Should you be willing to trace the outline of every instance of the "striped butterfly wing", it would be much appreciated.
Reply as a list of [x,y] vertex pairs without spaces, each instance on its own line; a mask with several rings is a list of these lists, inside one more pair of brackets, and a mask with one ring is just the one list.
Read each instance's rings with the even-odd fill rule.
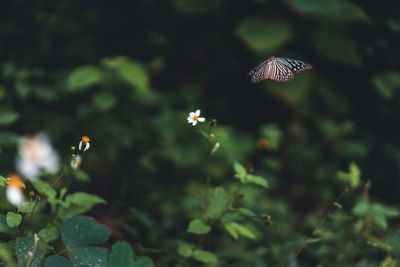
[[276,59],[279,63],[283,64],[292,70],[296,73],[298,73],[308,69],[312,69],[313,68],[311,64],[298,60],[286,58],[276,58]]
[[270,78],[272,80],[280,82],[286,82],[291,80],[295,77],[294,76],[291,70],[285,65],[280,62],[275,58],[272,63],[271,66],[272,66],[272,70],[266,78]]
[[248,76],[251,76],[251,78],[250,82],[255,83],[261,82],[262,80],[267,79],[266,75],[268,75],[270,71],[271,67],[270,65],[266,64],[267,62],[267,60],[264,61],[252,69],[248,74]]

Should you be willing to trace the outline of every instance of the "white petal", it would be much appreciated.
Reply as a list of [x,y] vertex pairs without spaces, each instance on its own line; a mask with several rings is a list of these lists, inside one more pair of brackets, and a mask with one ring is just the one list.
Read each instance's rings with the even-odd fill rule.
[[205,120],[205,118],[203,117],[199,117],[198,120],[200,122],[204,122]]
[[90,148],[90,143],[86,143],[86,145],[84,149],[84,152]]
[[191,118],[189,119],[188,117],[188,123],[193,123],[195,121]]
[[189,115],[190,117],[194,117],[195,115],[195,113],[194,112],[190,112]]
[[31,161],[21,157],[18,157],[16,160],[15,164],[16,166],[17,172],[23,176],[28,179],[33,179],[37,178],[40,174],[40,169],[38,165]]
[[195,115],[199,116],[200,114],[200,109],[197,109],[195,113]]
[[194,119],[193,118],[189,116],[190,117],[187,117],[188,122],[189,121]]
[[193,124],[191,125],[195,126],[197,123],[197,121],[193,121]]
[[82,145],[83,141],[81,140],[78,147],[79,147],[79,151],[80,150],[82,149]]
[[6,192],[6,194],[8,201],[12,204],[16,206],[20,204],[24,201],[24,197],[22,192],[21,190],[17,188],[12,186],[8,186]]

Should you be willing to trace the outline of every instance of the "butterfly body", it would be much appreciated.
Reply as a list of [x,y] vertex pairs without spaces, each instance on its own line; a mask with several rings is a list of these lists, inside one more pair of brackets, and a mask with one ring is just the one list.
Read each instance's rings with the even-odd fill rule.
[[271,56],[270,58],[262,62],[250,71],[248,74],[251,78],[250,82],[255,83],[263,81],[261,80],[269,79],[280,82],[285,82],[289,81],[294,78],[293,72],[297,73],[303,71],[307,69],[312,69],[312,65],[302,61],[293,59],[286,58],[282,58]]

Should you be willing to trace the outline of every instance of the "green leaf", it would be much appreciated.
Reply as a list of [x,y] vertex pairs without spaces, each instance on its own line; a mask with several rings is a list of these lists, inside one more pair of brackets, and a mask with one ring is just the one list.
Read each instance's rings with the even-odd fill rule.
[[103,111],[106,111],[110,109],[116,104],[117,100],[117,98],[112,94],[108,92],[100,92],[96,94],[93,97],[92,101],[95,106],[99,109]]
[[334,29],[330,27],[319,27],[312,35],[312,44],[315,50],[327,58],[342,64],[357,66],[361,66],[361,59],[359,50],[358,45],[355,41],[343,35],[340,29]]
[[228,231],[235,240],[238,240],[239,239],[239,235],[235,227],[232,226],[231,223],[227,223],[225,224],[224,225],[225,229]]
[[23,217],[19,214],[10,211],[10,212],[7,213],[6,221],[7,221],[8,226],[12,228],[15,227],[19,226],[21,222],[22,218]]
[[238,223],[232,222],[224,225],[227,231],[236,239],[238,239],[238,236],[241,235],[250,239],[255,239],[257,238],[255,234],[247,227]]
[[0,125],[3,126],[8,126],[17,121],[19,117],[19,113],[18,112],[10,111],[0,111]]
[[245,208],[240,208],[238,209],[240,214],[250,217],[252,217],[256,216],[256,215],[252,210]]
[[35,203],[37,203],[33,201],[31,202],[23,202],[19,205],[18,206],[18,212],[25,213],[31,213],[33,210],[35,206]]
[[90,177],[89,174],[88,174],[84,171],[80,169],[78,169],[73,172],[73,174],[75,179],[80,182],[85,183],[90,181]]
[[[269,144],[268,149],[275,151],[279,149],[280,142],[282,137],[282,132],[278,125],[274,124],[268,124],[263,126],[260,130],[260,135],[268,140]],[[285,91],[289,88],[282,88],[280,87],[276,90],[281,90]],[[293,93],[290,89],[288,93],[289,94]],[[296,82],[296,86],[302,86],[297,83]],[[296,90],[298,89],[293,89]]]
[[205,234],[211,231],[211,227],[205,223],[200,219],[195,219],[190,222],[187,232],[189,232],[199,234]]
[[270,19],[260,16],[253,16],[242,19],[235,27],[235,32],[240,39],[251,49],[257,52],[264,52],[269,51],[282,46],[288,42],[292,36],[291,29],[290,25],[286,22],[279,19]]
[[0,175],[0,186],[6,187],[7,185],[7,178],[4,177]]
[[340,171],[337,172],[337,176],[339,180],[340,179],[348,183],[354,188],[358,187],[361,183],[361,172],[358,166],[353,162],[351,162],[349,166],[349,171],[348,173]]
[[19,232],[17,228],[12,228],[8,225],[7,220],[5,215],[1,214],[0,215],[0,233],[4,233],[13,235]]
[[228,204],[228,199],[226,191],[220,187],[216,187],[218,188],[211,189],[210,192],[209,199],[209,203],[206,209],[206,213],[208,218],[215,219],[219,217],[226,209]]
[[123,241],[117,241],[112,247],[112,249],[110,254],[108,258],[109,260],[110,266],[117,267],[130,267],[134,266],[134,257],[133,252],[130,245],[127,242]]
[[88,88],[100,82],[102,77],[102,73],[97,67],[91,66],[82,66],[75,68],[69,75],[67,81],[67,87],[70,91],[74,91],[83,90]]
[[218,261],[218,260],[217,256],[213,253],[208,251],[200,250],[195,250],[193,254],[193,257],[197,260],[206,263],[217,263]]
[[38,192],[45,195],[46,196],[51,199],[53,199],[56,197],[57,193],[50,185],[50,184],[42,180],[38,179],[31,179],[30,181]]
[[246,180],[247,182],[263,186],[263,187],[268,188],[268,183],[263,177],[259,176],[247,175]]
[[71,263],[75,266],[89,266],[104,267],[108,267],[109,265],[107,258],[109,253],[109,250],[105,248],[101,247],[84,246],[82,247],[77,247],[68,249],[68,253],[70,258]]
[[52,255],[54,256],[47,257],[44,264],[45,267],[73,267],[72,263],[67,259],[61,256],[56,255]]
[[32,263],[34,261],[40,261],[44,258],[46,250],[45,245],[38,239],[36,240],[32,237],[18,237],[16,240],[16,244],[15,251],[17,258],[19,266],[32,266],[27,264],[28,262]]
[[133,266],[136,267],[153,267],[155,266],[153,262],[149,257],[143,256],[141,257],[140,257],[135,261]]
[[234,163],[234,167],[235,173],[236,171],[235,177],[240,179],[243,184],[244,182],[244,180],[247,174],[247,172],[244,166],[237,162]]
[[387,229],[387,223],[386,216],[381,212],[377,210],[371,210],[371,215],[373,220],[376,224],[379,227],[384,230]]
[[85,246],[103,243],[108,239],[111,233],[110,229],[106,226],[98,223],[93,217],[85,216],[75,216],[66,220],[63,225],[61,231],[61,236],[64,243],[67,248],[79,247],[80,246]]
[[388,72],[381,73],[373,76],[371,80],[372,83],[374,87],[378,92],[381,96],[387,99],[392,98],[395,94],[395,93],[400,87],[400,73],[396,71],[386,71]]
[[150,80],[148,74],[144,69],[141,64],[130,60],[124,60],[122,61],[121,61],[118,67],[118,75],[124,80],[138,90],[139,93],[144,94],[148,93],[150,88]]
[[178,251],[179,254],[186,258],[191,257],[193,253],[194,249],[194,245],[184,242],[179,242],[177,251]]
[[85,212],[92,208],[94,205],[99,204],[106,204],[107,202],[103,199],[95,195],[86,193],[84,192],[75,192],[77,193],[69,194],[65,199],[65,203],[69,204],[69,206],[60,209],[58,215],[61,219],[66,219],[71,217]]
[[387,217],[396,217],[400,215],[400,211],[398,208],[394,207],[387,206],[377,203],[375,203],[371,205],[371,210],[379,212],[383,214]]
[[337,0],[333,1],[329,0],[286,0],[291,7],[297,11],[302,14],[308,14],[340,20],[350,21],[361,20],[368,18],[367,17],[364,11],[360,7],[353,3],[349,1],[345,0]]
[[47,243],[53,242],[53,241],[57,240],[60,234],[59,230],[55,227],[47,227],[49,228],[44,228],[38,232],[38,236],[42,239]]
[[359,216],[363,216],[370,210],[370,206],[368,202],[362,201],[358,203],[357,204],[357,205],[353,207],[352,212],[354,214]]

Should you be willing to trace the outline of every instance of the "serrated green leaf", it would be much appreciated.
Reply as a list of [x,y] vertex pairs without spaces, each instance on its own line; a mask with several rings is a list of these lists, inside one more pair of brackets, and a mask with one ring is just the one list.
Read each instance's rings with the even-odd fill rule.
[[194,248],[194,245],[184,242],[179,242],[177,251],[178,251],[179,254],[187,258],[192,256]]
[[18,231],[18,229],[16,228],[11,228],[7,223],[6,216],[2,214],[0,214],[0,233],[4,233],[13,235],[17,233]]
[[232,222],[231,223],[225,224],[225,227],[232,236],[236,239],[238,239],[238,235],[240,235],[246,237],[250,239],[254,239],[258,238],[256,236],[248,227],[238,223]]
[[108,249],[102,247],[84,246],[82,247],[77,247],[68,249],[68,252],[71,263],[75,266],[87,266],[106,267],[110,267],[107,258],[109,253]]
[[237,35],[248,47],[257,52],[262,52],[269,51],[282,46],[289,41],[292,35],[291,30],[290,24],[282,20],[278,19],[270,19],[265,17],[259,16],[253,16],[242,19],[236,26],[235,31]]
[[211,227],[205,223],[200,219],[195,219],[190,222],[187,232],[199,234],[205,234],[211,231]]
[[66,220],[63,225],[61,231],[61,236],[64,243],[67,248],[86,246],[100,244],[106,241],[109,237],[111,233],[110,229],[106,226],[97,222],[93,217],[85,216],[75,216]]
[[213,253],[208,251],[200,250],[195,250],[193,254],[193,257],[197,260],[206,263],[217,263],[218,261],[218,260],[217,256]]
[[65,199],[65,203],[69,204],[69,206],[65,207],[59,209],[58,215],[60,218],[64,220],[71,217],[85,212],[92,208],[94,205],[99,204],[106,204],[107,202],[103,199],[95,195],[86,193],[84,192],[75,192],[77,193],[69,194]]
[[112,249],[108,258],[110,265],[110,266],[117,267],[133,267],[134,265],[134,257],[133,252],[131,247],[127,242],[123,241],[117,241],[112,247]]
[[215,219],[219,217],[226,209],[228,204],[228,198],[227,194],[225,190],[219,187],[216,188],[212,189],[211,188],[210,192],[208,205],[206,209],[206,213],[208,218]]
[[57,240],[60,234],[59,230],[55,227],[49,227],[43,229],[38,232],[38,236],[42,239],[47,243],[53,242],[53,241]]
[[12,228],[19,226],[22,220],[22,218],[21,214],[16,214],[18,213],[12,212],[11,211],[7,213],[6,222],[7,220],[7,225]]
[[237,162],[235,162],[234,165],[234,169],[236,173],[235,177],[239,177],[237,178],[243,177],[247,175],[247,172],[244,166]]
[[255,184],[262,186],[266,188],[268,188],[268,182],[262,177],[261,176],[247,175],[246,179],[247,181],[247,182]]
[[50,184],[42,180],[38,179],[31,179],[31,182],[37,191],[42,194],[46,196],[50,199],[55,199],[57,193],[50,185]]
[[69,75],[67,81],[67,88],[71,91],[76,91],[86,89],[94,85],[99,83],[101,80],[102,73],[101,72],[97,67],[91,66],[82,66],[75,68]]
[[18,237],[16,240],[16,244],[15,251],[17,258],[19,266],[30,266],[32,265],[27,265],[28,262],[32,263],[33,262],[39,262],[44,258],[46,250],[45,246],[40,240],[36,240],[32,237]]
[[47,257],[44,264],[45,267],[73,267],[72,263],[67,259],[61,256],[56,255],[52,255],[54,256]]
[[135,261],[133,266],[136,267],[153,267],[155,266],[153,262],[150,258],[146,256],[141,256],[143,257],[140,257]]
[[7,185],[7,179],[4,177],[0,175],[0,186],[6,187]]

